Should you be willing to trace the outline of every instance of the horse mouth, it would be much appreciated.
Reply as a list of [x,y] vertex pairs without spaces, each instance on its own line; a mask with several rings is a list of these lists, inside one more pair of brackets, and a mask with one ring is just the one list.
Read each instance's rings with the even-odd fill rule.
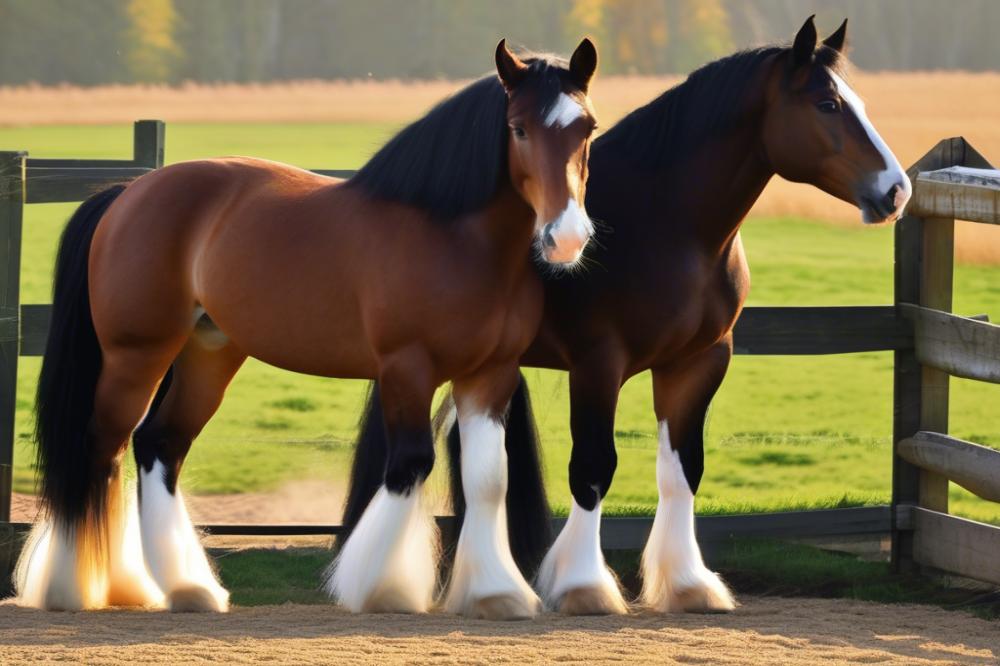
[[862,219],[864,224],[872,225],[892,222],[896,222],[902,215],[902,208],[897,208],[894,206],[890,206],[887,202],[879,200],[869,196],[861,196],[858,202],[858,206],[862,213]]

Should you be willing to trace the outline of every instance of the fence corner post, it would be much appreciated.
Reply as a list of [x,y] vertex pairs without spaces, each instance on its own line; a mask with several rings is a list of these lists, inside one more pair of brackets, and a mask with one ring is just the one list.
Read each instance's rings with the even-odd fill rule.
[[165,131],[165,124],[159,120],[139,120],[134,123],[133,158],[135,165],[154,169],[162,167],[164,163]]

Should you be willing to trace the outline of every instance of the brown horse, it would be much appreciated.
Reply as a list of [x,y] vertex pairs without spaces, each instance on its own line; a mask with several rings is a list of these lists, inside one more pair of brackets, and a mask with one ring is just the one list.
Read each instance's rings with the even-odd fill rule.
[[[570,265],[578,258],[592,230],[583,208],[586,162],[594,121],[587,90],[596,66],[596,50],[584,39],[569,63],[548,57],[517,58],[501,41],[496,50],[497,72],[465,88],[402,131],[347,183],[260,159],[235,158],[178,163],[92,197],[73,215],[60,244],[51,330],[40,380],[37,429],[45,513],[19,563],[18,590],[23,603],[48,608],[78,609],[115,605],[164,603],[173,610],[225,610],[229,601],[198,542],[177,485],[182,464],[193,440],[216,410],[230,381],[248,355],[285,369],[331,377],[379,379],[389,448],[382,489],[332,567],[327,589],[352,610],[425,611],[433,599],[436,566],[432,522],[421,504],[421,489],[434,461],[429,409],[436,386],[453,380],[456,399],[473,430],[482,464],[469,503],[484,510],[469,516],[468,572],[451,583],[454,611],[505,616],[532,614],[539,602],[505,551],[506,525],[495,504],[505,493],[502,417],[518,381],[518,359],[530,343],[542,314],[541,286],[530,265],[533,243],[548,263]],[[132,430],[139,473],[139,531],[123,500],[120,463]]]
[[[866,116],[863,104],[843,78],[846,23],[820,45],[812,18],[807,20],[789,47],[767,47],[739,53],[701,67],[682,83],[628,116],[593,143],[586,203],[599,229],[582,271],[545,282],[545,312],[539,334],[521,362],[527,366],[569,370],[573,448],[569,468],[573,502],[568,522],[541,565],[536,586],[548,605],[570,613],[622,612],[627,607],[599,548],[600,504],[611,484],[617,462],[613,423],[620,388],[629,377],[652,369],[655,414],[660,428],[656,475],[660,498],[642,565],[644,603],[661,611],[721,611],[733,608],[733,598],[716,574],[705,568],[695,536],[693,502],[703,471],[703,427],[706,411],[727,370],[732,353],[732,331],[749,288],[749,272],[738,231],[745,216],[773,175],[811,184],[860,208],[865,223],[897,218],[908,199],[911,183]],[[511,495],[534,484],[537,472],[522,480],[511,468]],[[519,400],[509,418],[516,422],[531,421]],[[510,451],[531,445],[508,436]],[[544,513],[544,504],[525,509],[530,516]],[[511,512],[511,527],[528,523]],[[454,429],[448,450],[459,453]],[[516,430],[531,435],[531,425]]]

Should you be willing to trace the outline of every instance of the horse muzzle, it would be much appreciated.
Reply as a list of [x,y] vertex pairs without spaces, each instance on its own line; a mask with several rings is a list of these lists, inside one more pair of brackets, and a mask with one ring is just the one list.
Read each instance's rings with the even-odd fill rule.
[[911,196],[912,192],[910,181],[904,175],[898,182],[891,185],[887,190],[875,184],[862,188],[857,197],[857,204],[862,212],[862,216],[864,224],[873,224],[898,220],[902,215],[904,209]]
[[568,266],[575,264],[581,257],[588,242],[594,232],[594,227],[585,210],[574,200],[570,200],[566,207],[553,221],[543,225],[539,234],[542,254],[545,261],[550,264]]

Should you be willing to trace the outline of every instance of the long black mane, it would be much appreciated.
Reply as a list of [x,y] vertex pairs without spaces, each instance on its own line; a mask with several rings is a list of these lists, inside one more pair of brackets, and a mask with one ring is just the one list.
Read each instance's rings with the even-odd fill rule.
[[[508,179],[507,156],[507,95],[497,76],[492,74],[479,79],[437,105],[423,117],[403,129],[374,155],[348,182],[362,188],[373,197],[419,207],[438,220],[447,221],[484,208]],[[534,55],[521,58],[530,68],[516,95],[530,89],[538,95],[539,112],[545,113],[556,101],[568,72],[564,62],[552,56]]]
[[[690,158],[691,154],[711,136],[725,130],[738,121],[757,70],[768,58],[790,52],[788,47],[769,46],[737,52],[705,65],[691,73],[684,81],[670,89],[648,104],[633,111],[595,141],[593,151],[610,150],[647,169],[659,170],[668,168]],[[817,64],[839,69],[840,55],[832,49],[822,46],[814,56]]]

